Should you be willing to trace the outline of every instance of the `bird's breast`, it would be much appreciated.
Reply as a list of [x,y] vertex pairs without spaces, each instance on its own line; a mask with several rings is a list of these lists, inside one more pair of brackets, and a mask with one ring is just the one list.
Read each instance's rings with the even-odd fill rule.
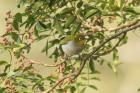
[[62,48],[65,54],[70,56],[75,55],[81,52],[84,46],[83,45],[79,45],[75,42],[74,41],[70,41],[66,44],[61,46],[63,47]]

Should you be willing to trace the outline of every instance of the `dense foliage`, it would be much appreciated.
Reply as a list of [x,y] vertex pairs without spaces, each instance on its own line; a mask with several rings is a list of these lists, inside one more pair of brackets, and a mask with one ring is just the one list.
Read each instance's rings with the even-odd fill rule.
[[[25,12],[19,12],[13,15],[10,11],[6,13],[6,29],[5,34],[2,35],[0,40],[0,50],[8,51],[11,57],[10,61],[8,62],[4,60],[0,60],[0,68],[3,69],[0,74],[0,93],[70,93],[84,93],[87,87],[97,90],[96,86],[89,82],[89,80],[101,80],[97,76],[100,72],[96,70],[96,64],[101,64],[102,66],[104,62],[106,64],[117,74],[116,66],[120,65],[118,52],[117,47],[127,43],[127,32],[137,29],[140,25],[140,10],[139,12],[140,4],[140,0],[20,0],[19,5],[18,3],[17,8],[24,7]],[[84,49],[80,55],[80,57],[73,57],[66,59],[62,56],[64,56],[63,50],[62,52],[60,41],[61,42],[69,35],[74,35],[78,33],[82,33],[87,34],[89,38],[85,41],[87,42]],[[44,40],[46,44],[43,49],[39,50],[47,54],[45,55],[54,60],[49,66],[47,62],[39,62],[28,58],[27,54],[29,53],[33,43],[41,41],[39,40]],[[37,72],[36,68],[34,66],[35,64],[40,65],[47,67],[54,68],[54,71],[48,72],[46,70],[47,75],[43,75]],[[113,62],[108,62],[104,60],[103,56],[112,53]],[[16,58],[16,63],[14,62]]]

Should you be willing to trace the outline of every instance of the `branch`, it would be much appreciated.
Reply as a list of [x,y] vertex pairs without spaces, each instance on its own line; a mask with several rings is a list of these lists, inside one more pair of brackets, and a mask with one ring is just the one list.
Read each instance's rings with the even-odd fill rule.
[[[70,77],[73,77],[73,79],[76,79],[81,73],[88,59],[92,56],[99,50],[103,47],[101,46],[103,46],[110,41],[118,37],[119,36],[128,32],[139,27],[140,27],[140,23],[139,25],[138,23],[140,20],[136,20],[134,23],[130,24],[129,25],[125,27],[121,27],[113,30],[111,31],[116,31],[116,33],[111,36],[107,38],[98,46],[94,49],[93,50],[90,54],[89,52],[89,54],[82,62],[78,71],[74,73],[71,73],[71,75],[68,75],[59,80],[55,85],[54,83],[54,86],[52,88],[45,92],[43,93],[49,93],[57,87],[61,82]],[[95,57],[97,57],[96,55]]]
[[130,27],[137,24],[140,20],[140,19],[138,19],[129,24],[125,25],[123,25],[115,29],[109,31],[112,32],[117,31],[121,29],[123,29],[129,27]]
[[63,64],[64,63],[66,62],[64,61],[60,62],[60,63],[48,65],[49,64],[45,64],[39,61],[36,61],[26,57],[25,55],[21,55],[23,58],[24,59],[28,60],[30,64],[36,64],[41,65],[47,67],[57,67]]
[[114,46],[110,49],[101,53],[96,53],[97,56],[95,57],[99,56],[103,56],[110,53],[111,52],[117,47],[118,47],[123,38],[125,37],[127,33],[123,34],[123,35]]
[[46,92],[42,92],[45,93],[49,93],[55,89],[58,85],[66,79],[72,77],[72,75],[67,75],[67,76],[63,78],[56,82],[57,83],[53,86],[51,86],[53,87]]
[[[94,49],[93,50],[85,59],[82,63],[79,70],[75,75],[74,79],[78,77],[82,71],[85,65],[87,60],[99,50],[101,49],[99,48],[103,48],[101,47],[105,45],[105,44],[113,39],[114,39],[122,34],[127,33],[127,32],[137,28],[140,27],[140,24],[137,24],[128,28],[120,29],[118,29],[118,32],[111,36],[105,39],[105,41],[99,45],[99,46]],[[120,30],[120,31],[119,32],[119,30]]]

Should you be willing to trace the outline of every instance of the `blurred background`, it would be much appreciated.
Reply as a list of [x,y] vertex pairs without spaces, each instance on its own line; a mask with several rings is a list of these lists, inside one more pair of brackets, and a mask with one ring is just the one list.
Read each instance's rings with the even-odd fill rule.
[[[139,31],[133,32],[129,32],[128,37],[129,35],[128,43],[119,48],[120,61],[123,63],[117,68],[118,72],[117,76],[106,64],[102,66],[98,65],[97,64],[97,69],[102,72],[101,73],[99,76],[101,80],[102,81],[91,82],[98,87],[98,90],[87,89],[86,92],[87,93],[138,93],[137,90],[140,86],[140,28]],[[17,12],[18,11],[22,11],[21,9],[17,9],[16,5],[17,5],[18,0],[0,0],[0,36],[5,30],[5,22],[4,17],[5,19],[5,13],[10,10],[11,10],[13,14]],[[45,54],[41,54],[41,48],[43,48],[46,42],[43,41],[33,44],[31,52],[29,56],[33,59],[44,61],[48,60]],[[8,55],[5,53],[1,53],[0,51],[0,59],[7,59],[8,61]],[[111,60],[111,58],[109,54],[106,58],[107,60]],[[39,45],[42,45],[39,50],[38,47]],[[47,71],[42,71],[42,73],[45,73]]]

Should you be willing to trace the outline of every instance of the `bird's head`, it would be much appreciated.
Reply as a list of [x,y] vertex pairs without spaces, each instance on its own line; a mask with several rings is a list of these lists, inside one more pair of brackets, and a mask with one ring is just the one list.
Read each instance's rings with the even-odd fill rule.
[[85,45],[86,41],[86,35],[83,33],[77,33],[79,34],[75,35],[74,41],[78,43],[77,44],[81,45]]
[[62,45],[66,44],[70,41],[74,41],[79,45],[84,45],[86,41],[86,35],[83,33],[78,33],[75,35],[69,35],[64,38],[61,43]]

